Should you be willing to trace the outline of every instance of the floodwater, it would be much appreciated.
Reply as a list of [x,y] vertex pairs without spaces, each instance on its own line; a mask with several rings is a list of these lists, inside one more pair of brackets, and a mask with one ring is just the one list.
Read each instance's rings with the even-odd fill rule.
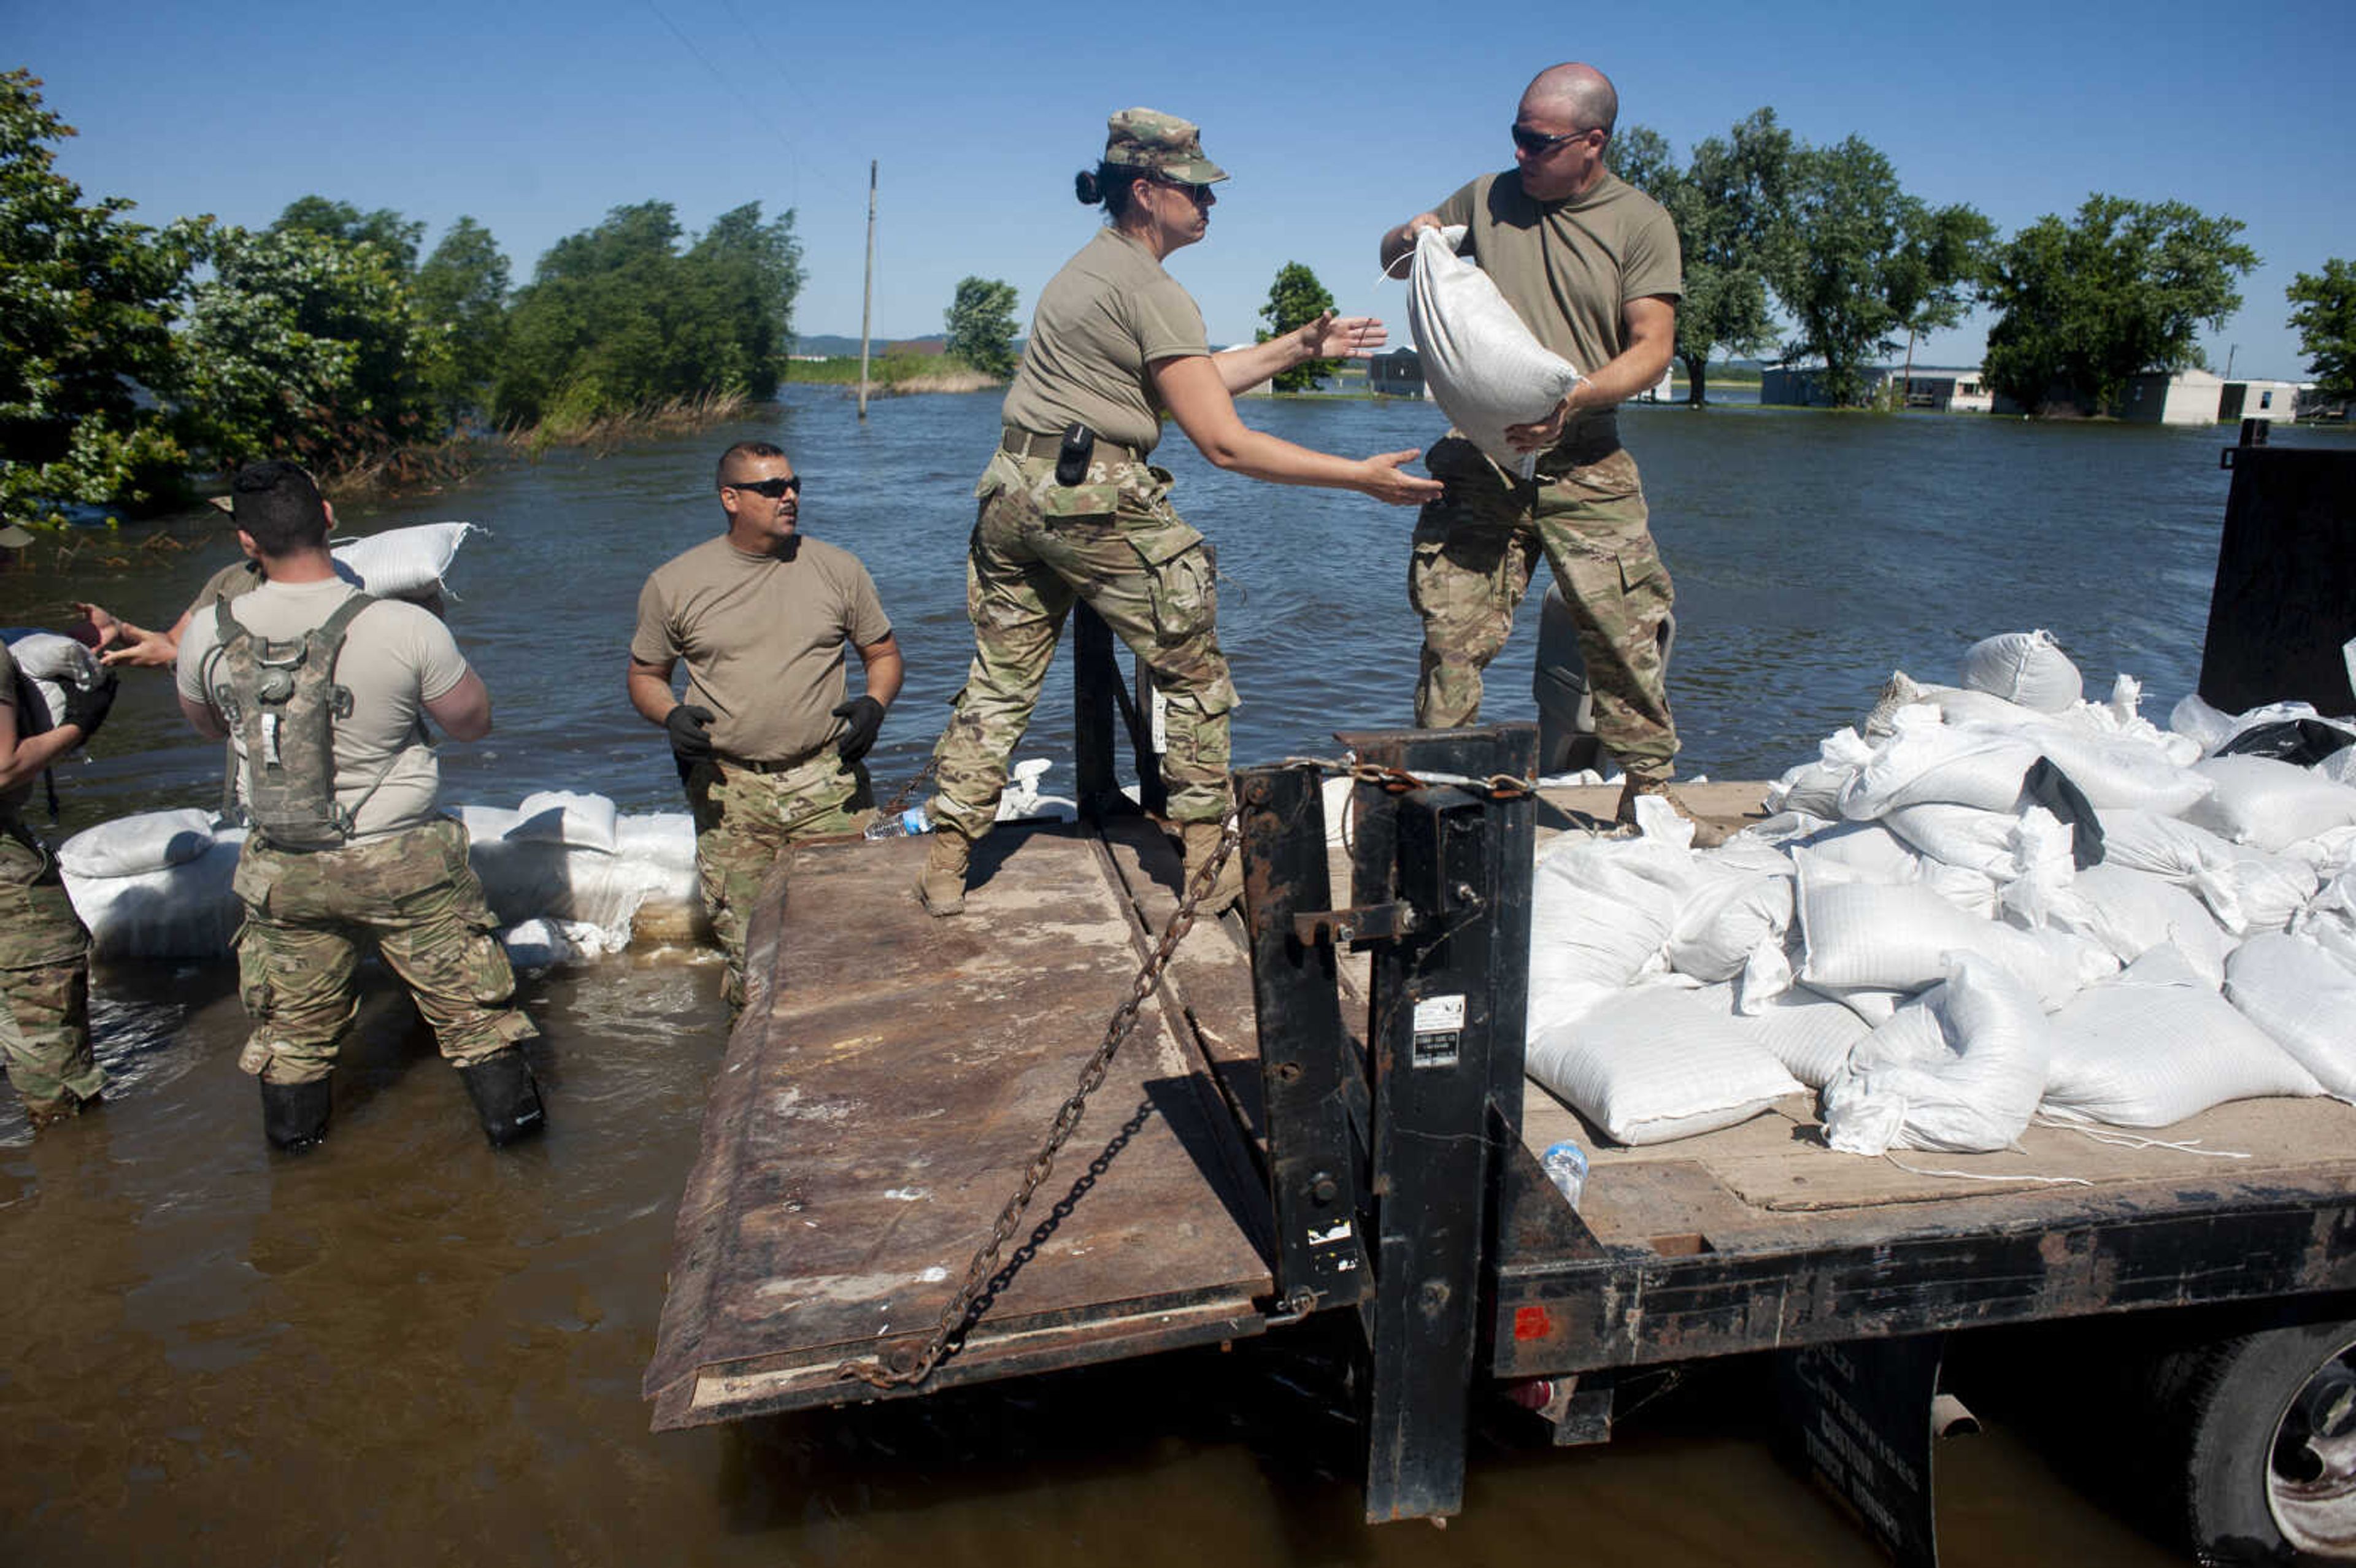
[[[334,1136],[308,1158],[271,1157],[235,1056],[244,1028],[226,965],[112,965],[98,975],[99,1051],[117,1086],[102,1110],[35,1144],[12,1102],[0,1126],[0,1563],[1873,1563],[1871,1549],[1769,1454],[1754,1376],[1694,1377],[1635,1414],[1609,1448],[1558,1452],[1501,1437],[1480,1443],[1454,1526],[1361,1526],[1344,1392],[1312,1339],[1253,1344],[877,1409],[652,1436],[637,1393],[660,1307],[674,1211],[725,1033],[715,965],[697,954],[640,951],[525,981],[552,1130],[540,1144],[496,1155],[404,999],[374,983],[339,1072]],[[1681,599],[1675,688],[1691,774],[1772,774],[1862,711],[1892,667],[1942,681],[1981,635],[2050,626],[2104,691],[2115,670],[2141,677],[2154,718],[2191,687],[2227,480],[2216,460],[2229,432],[1659,408],[1625,415]],[[737,431],[495,470],[444,494],[348,507],[353,530],[462,517],[489,528],[459,555],[451,622],[498,701],[495,735],[444,752],[446,798],[509,805],[536,788],[597,789],[632,810],[679,808],[662,739],[627,710],[621,677],[637,590],[649,569],[717,527],[710,464],[728,438],[776,438],[806,475],[804,525],[867,560],[908,656],[909,684],[873,761],[883,790],[921,762],[969,654],[960,569],[971,483],[995,435],[993,397],[879,400],[863,426],[834,389],[798,389]],[[1241,761],[1331,751],[1330,731],[1407,721],[1417,632],[1403,594],[1408,511],[1217,475],[1173,439],[1181,508],[1218,543]],[[1995,1429],[1940,1451],[1949,1563],[2167,1562],[2130,1528],[2073,1496],[2020,1435]],[[0,575],[0,624],[59,623],[80,596],[165,624],[232,547],[212,513],[92,542],[64,571]],[[220,754],[181,731],[166,679],[133,673],[93,762],[61,770],[61,834],[120,811],[212,800]],[[1247,419],[1294,439],[1354,453],[1425,444],[1441,421],[1416,403],[1249,403]],[[1491,718],[1529,717],[1529,609],[1493,676]],[[1058,677],[1028,752],[1057,759],[1047,787],[1068,786],[1068,683]]]

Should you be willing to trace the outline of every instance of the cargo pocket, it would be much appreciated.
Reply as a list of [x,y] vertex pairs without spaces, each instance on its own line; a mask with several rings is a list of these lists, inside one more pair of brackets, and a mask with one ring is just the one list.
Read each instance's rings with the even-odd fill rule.
[[1162,527],[1129,532],[1126,537],[1146,571],[1151,586],[1148,596],[1158,641],[1167,646],[1209,635],[1215,628],[1217,607],[1215,547],[1189,525],[1174,523]]
[[268,1018],[274,998],[270,978],[266,944],[252,922],[243,921],[231,939],[237,964],[241,1001],[249,1017],[258,1022]]
[[496,933],[496,923],[487,911],[477,911],[466,918],[468,933],[462,963],[466,989],[475,1001],[488,1006],[504,1006],[512,1000],[515,986],[512,965]]

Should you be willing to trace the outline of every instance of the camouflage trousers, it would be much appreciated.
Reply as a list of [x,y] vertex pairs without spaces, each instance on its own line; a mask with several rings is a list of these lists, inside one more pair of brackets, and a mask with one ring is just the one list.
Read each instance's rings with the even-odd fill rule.
[[28,1105],[43,1108],[99,1096],[106,1082],[92,1055],[88,1029],[88,934],[73,908],[54,860],[20,823],[0,817],[0,1049],[9,1081]]
[[324,1079],[334,1066],[337,1045],[358,1009],[357,968],[362,938],[373,938],[383,960],[407,987],[445,1058],[455,1066],[468,1066],[538,1032],[513,1004],[514,977],[478,879],[469,865],[467,831],[455,819],[442,818],[382,839],[306,854],[287,853],[249,837],[231,884],[246,912],[236,942],[241,997],[254,1026],[238,1062],[242,1071],[284,1085]]
[[871,821],[873,801],[864,765],[844,764],[830,744],[819,754],[787,771],[765,773],[711,761],[691,767],[685,781],[696,829],[700,889],[706,913],[726,957],[727,972],[723,991],[732,1009],[744,1004],[744,961],[748,923],[762,887],[782,854],[795,842],[819,836],[860,831]]
[[1413,534],[1408,591],[1425,628],[1415,709],[1418,727],[1450,728],[1478,722],[1485,667],[1505,644],[1542,551],[1574,613],[1600,741],[1631,773],[1665,778],[1672,773],[1678,742],[1666,691],[1658,636],[1673,604],[1674,587],[1647,528],[1648,517],[1636,463],[1604,429],[1576,430],[1540,458],[1536,478],[1526,482],[1502,471],[1471,443],[1451,434],[1430,449],[1426,466],[1448,486],[1445,496],[1424,507]]
[[1164,703],[1163,776],[1173,821],[1219,821],[1229,806],[1229,714],[1237,700],[1216,635],[1215,556],[1212,546],[1168,506],[1169,475],[1145,464],[1097,463],[1081,485],[1058,485],[1049,460],[1000,453],[976,489],[981,504],[969,549],[967,597],[977,645],[969,674],[935,752],[939,790],[926,808],[935,820],[978,838],[992,825],[1012,755],[1026,730],[1075,598],[1088,603],[1141,661]]

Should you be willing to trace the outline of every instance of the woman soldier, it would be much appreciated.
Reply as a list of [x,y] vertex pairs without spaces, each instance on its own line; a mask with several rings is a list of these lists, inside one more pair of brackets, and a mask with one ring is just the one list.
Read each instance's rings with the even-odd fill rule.
[[[1355,461],[1307,449],[1245,426],[1231,396],[1310,358],[1369,354],[1386,340],[1379,322],[1322,317],[1252,347],[1211,355],[1196,304],[1161,264],[1173,251],[1203,239],[1221,169],[1205,158],[1194,123],[1141,108],[1113,114],[1100,166],[1076,178],[1079,200],[1104,206],[1108,225],[1046,284],[1038,300],[1024,358],[1002,406],[1003,438],[975,490],[981,505],[969,552],[969,600],[977,644],[968,679],[936,752],[938,790],[927,807],[937,829],[916,892],[936,916],[960,912],[972,846],[993,824],[1011,755],[1028,724],[1072,600],[1082,597],[1141,659],[1166,703],[1164,772],[1170,817],[1180,826],[1188,882],[1215,852],[1229,802],[1228,714],[1237,699],[1217,639],[1213,549],[1167,503],[1171,475],[1148,464],[1164,410],[1212,464],[1263,480],[1355,490],[1402,507],[1439,497],[1442,485],[1399,471],[1413,449]],[[1231,860],[1201,909],[1215,914],[1240,896],[1240,869]]]

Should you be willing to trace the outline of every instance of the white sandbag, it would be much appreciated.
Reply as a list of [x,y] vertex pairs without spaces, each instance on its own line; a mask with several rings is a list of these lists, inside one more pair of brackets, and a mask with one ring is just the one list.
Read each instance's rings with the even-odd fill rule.
[[1890,1147],[1977,1152],[2005,1148],[2025,1129],[2044,1088],[2051,1045],[2051,1029],[2034,994],[2000,966],[1972,954],[1955,955],[1944,979],[1854,1046],[1847,1063],[1826,1084],[1822,1104],[1825,1131],[1831,1147],[1847,1152],[1878,1156]]
[[611,799],[601,795],[549,790],[526,795],[518,807],[519,821],[506,830],[504,837],[514,841],[559,843],[569,847],[612,853],[615,848],[616,808]]
[[1788,861],[1783,874],[1718,874],[1701,882],[1680,908],[1665,949],[1670,966],[1678,972],[1704,981],[1729,980],[1740,973],[1763,944],[1779,949],[1794,916],[1794,887]]
[[1899,1008],[1913,1000],[1918,992],[1879,987],[1845,987],[1801,983],[1789,994],[1806,996],[1835,1003],[1856,1017],[1870,1030],[1889,1022]]
[[1846,1063],[1854,1046],[1870,1033],[1873,1028],[1849,1006],[1813,992],[1794,990],[1777,997],[1754,1009],[1738,1007],[1734,1015],[1752,1039],[1766,1048],[1797,1081],[1812,1089],[1821,1089]]
[[2105,864],[2147,872],[2186,886],[2204,901],[2222,926],[2235,936],[2284,927],[2317,890],[2319,879],[2312,867],[2297,858],[2273,856],[2253,847],[2235,845],[2195,824],[2136,810],[2101,810],[2096,815],[2104,833]]
[[1790,846],[1790,854],[1804,879],[1811,878],[1820,886],[1838,880],[1866,881],[1892,886],[1923,886],[1972,919],[1993,919],[1998,912],[1997,883],[1979,870],[1925,859],[1902,842],[1879,821],[1846,824]]
[[1820,886],[1803,873],[1798,903],[1807,953],[1799,978],[1811,986],[1919,990],[1944,979],[1950,954],[1978,954],[2019,978],[2050,1010],[2060,1007],[2085,985],[2118,971],[2117,958],[2083,938],[2055,931],[2025,931],[1997,922],[1972,919],[1925,888],[1851,883]]
[[1456,431],[1476,444],[1501,466],[1527,479],[1534,471],[1536,454],[1515,452],[1504,437],[1506,427],[1545,421],[1579,381],[1580,371],[1537,342],[1481,268],[1455,253],[1465,231],[1459,227],[1419,232],[1408,288],[1409,324],[1427,385]]
[[2302,861],[2315,871],[2319,880],[2327,882],[2356,865],[2356,824],[2330,829],[2297,841],[2285,848],[2284,858]]
[[2044,1098],[2046,1111],[2065,1118],[2137,1127],[2167,1126],[2226,1101],[2276,1095],[2310,1096],[2321,1092],[2316,1079],[2279,1045],[2205,984],[2149,984],[2152,966],[2141,965],[2115,981],[2090,987],[2051,1018],[2054,1043]]
[[13,636],[7,643],[8,653],[18,672],[41,698],[41,712],[19,714],[20,736],[42,733],[62,722],[70,696],[89,689],[99,679],[100,667],[89,649],[76,639],[58,634],[34,631]]
[[1554,1026],[1532,1040],[1526,1057],[1528,1074],[1572,1105],[1614,1141],[1629,1145],[1655,1144],[1713,1130],[1749,1118],[1784,1095],[1803,1093],[1803,1087],[1730,1014],[1719,990],[1648,985],[1620,992],[1576,1020]]
[[1839,799],[1842,788],[1874,755],[1874,747],[1853,729],[1844,728],[1820,742],[1818,760],[1789,770],[1767,790],[1764,804],[1769,813],[1800,812],[1832,820],[1840,818]]
[[2320,776],[2309,769],[2268,758],[2233,755],[2208,757],[2193,767],[2214,783],[2214,792],[2182,813],[2183,819],[2211,829],[2233,843],[2252,845],[2277,853],[2292,843],[2333,828],[2356,823],[2356,789]]
[[2024,633],[2003,634],[1982,640],[1965,653],[1959,678],[1959,685],[2045,712],[2058,712],[2079,701],[2083,694],[2082,674],[2048,631],[2040,629]]
[[1580,1015],[1599,997],[1624,988],[1643,973],[1665,966],[1665,947],[1696,874],[1690,850],[1647,838],[1622,839],[1567,836],[1540,860],[1534,873],[1527,1022],[1528,1037]]
[[88,878],[65,870],[63,880],[76,911],[91,934],[93,955],[101,958],[216,959],[227,956],[244,915],[231,887],[246,832],[238,827],[215,834],[202,852],[187,860],[136,875]]
[[2356,746],[2351,746],[2335,752],[2316,766],[2314,771],[2323,777],[2340,784],[2356,786]]
[[520,813],[512,809],[466,802],[452,808],[466,830],[471,844],[479,844],[502,838],[523,819]]
[[1853,820],[1876,818],[1899,806],[1933,801],[2003,811],[2012,811],[2020,797],[2023,777],[2040,754],[2035,744],[2001,730],[1975,726],[1952,727],[1937,722],[1927,709],[1901,709],[1899,728],[1841,792],[1841,815]]
[[462,541],[478,527],[469,522],[453,521],[395,528],[372,536],[332,545],[331,555],[343,570],[338,572],[377,597],[420,599],[444,591],[445,573]]
[[667,870],[684,870],[691,874],[696,870],[696,839],[692,816],[687,812],[626,815],[616,818],[613,851],[617,856],[655,866]]
[[61,869],[81,878],[101,879],[136,876],[166,869],[197,859],[212,847],[216,838],[211,814],[192,808],[134,814],[98,824],[66,839],[56,854]]
[[2313,941],[2284,933],[2264,933],[2248,939],[2227,960],[2224,996],[2240,1012],[2281,1046],[2336,1097],[2356,1102],[2356,974]]
[[2214,781],[2173,757],[2160,742],[2126,735],[2086,733],[2062,723],[2047,723],[2023,731],[2095,808],[2138,808],[2169,816],[2180,816],[2213,791]]
[[2356,973],[2356,869],[2339,872],[2291,922],[2290,933],[2316,944],[2352,971]]
[[1929,801],[1892,809],[1879,819],[1889,831],[1918,854],[1944,864],[1976,869],[2002,884],[2027,878],[2056,889],[2069,885],[2074,868],[2072,831],[2041,805],[2010,813]]
[[1924,706],[1936,712],[1944,724],[1984,723],[1996,728],[2025,728],[2046,716],[2039,710],[1983,691],[1915,681],[1903,671],[1893,671],[1862,728],[1869,737],[1881,737],[1896,732],[1898,711],[1909,706]]
[[2199,899],[2182,886],[2150,873],[2104,862],[2081,871],[2055,901],[2051,917],[2054,926],[2097,942],[2128,965],[2157,947],[2170,946],[2179,952],[2211,990],[2222,986],[2226,957],[2234,944]]

